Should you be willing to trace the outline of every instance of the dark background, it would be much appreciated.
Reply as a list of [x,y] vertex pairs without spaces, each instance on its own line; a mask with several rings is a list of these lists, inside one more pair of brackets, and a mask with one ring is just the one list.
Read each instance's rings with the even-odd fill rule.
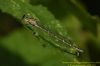
[[85,6],[89,13],[91,13],[93,15],[98,15],[100,18],[100,1],[99,3],[100,0],[80,0]]

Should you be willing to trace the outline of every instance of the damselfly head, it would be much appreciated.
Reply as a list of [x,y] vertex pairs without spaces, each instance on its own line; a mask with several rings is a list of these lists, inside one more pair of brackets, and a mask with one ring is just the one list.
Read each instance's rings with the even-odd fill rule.
[[26,25],[27,24],[34,25],[32,26],[37,26],[37,20],[33,17],[29,15],[31,14],[26,14],[28,15],[24,15],[22,18],[22,23]]

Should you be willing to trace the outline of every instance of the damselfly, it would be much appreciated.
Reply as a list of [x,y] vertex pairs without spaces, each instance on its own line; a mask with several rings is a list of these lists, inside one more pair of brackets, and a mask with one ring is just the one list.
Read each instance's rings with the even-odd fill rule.
[[[50,38],[47,40],[50,40],[56,43],[54,45],[60,48],[61,49],[65,50],[69,50],[69,48],[74,50],[76,52],[73,54],[77,54],[78,57],[79,55],[79,53],[84,51],[80,49],[74,44],[76,43],[72,42],[72,40],[67,37],[65,37],[59,34],[52,31],[46,27],[42,25],[38,22],[41,22],[37,19],[33,17],[28,14],[29,15],[24,15],[22,21],[24,25],[28,27],[28,28],[32,30],[36,30],[36,32],[38,32],[41,36],[42,34],[41,35],[42,32],[45,33],[47,36],[48,37]],[[70,52],[72,53],[74,52],[71,52],[71,49]],[[41,32],[41,33],[39,32],[40,30]],[[46,39],[46,38],[45,37],[45,39]]]

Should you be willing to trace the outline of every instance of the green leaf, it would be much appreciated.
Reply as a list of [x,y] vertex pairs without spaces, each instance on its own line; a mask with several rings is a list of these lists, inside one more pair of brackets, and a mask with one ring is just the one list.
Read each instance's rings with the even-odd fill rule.
[[[67,37],[67,33],[66,32],[60,24],[58,20],[56,20],[54,16],[49,12],[47,8],[40,5],[34,6],[31,5],[24,0],[0,0],[0,8],[2,12],[7,13],[11,15],[17,19],[21,22],[23,15],[30,14],[36,18],[39,19],[40,23],[46,27],[49,27],[47,28],[53,31],[51,32],[57,32],[57,33],[66,37]],[[4,45],[8,48],[12,50],[17,50],[13,52],[17,52],[16,51],[24,57],[28,59],[30,63],[31,62],[36,61],[36,59],[40,60],[41,58],[41,63],[42,61],[42,59],[46,56],[39,56],[41,57],[38,59],[38,57],[41,53],[42,52],[44,51],[45,52],[48,54],[51,54],[47,51],[49,50],[46,51],[41,49],[45,49],[43,48],[39,48],[42,47],[37,44],[41,44],[41,39],[39,40],[33,40],[32,35],[32,33],[29,33],[24,35],[23,31],[22,34],[17,34],[16,36],[16,34],[12,36],[6,40],[6,39],[4,41],[3,40],[4,44],[9,44],[8,45]],[[68,53],[61,52],[60,54],[61,54],[64,56],[65,55],[66,60],[65,60],[66,62],[71,61],[77,61],[75,60],[76,58],[76,57],[72,55],[71,55]],[[55,53],[55,51],[51,49],[53,48],[52,46],[49,51]],[[42,40],[42,43],[46,43],[48,44],[46,45],[51,44],[47,42]],[[44,35],[42,37],[46,40],[48,37]],[[28,56],[28,52],[32,53],[32,52],[34,53],[29,55]],[[37,57],[34,56],[33,58],[33,54],[36,54],[37,56]],[[29,36],[27,35],[31,35],[30,37],[26,38],[26,36]],[[37,48],[35,49],[31,49],[30,51],[30,46],[32,48]],[[16,48],[14,47],[20,47],[20,49]],[[31,44],[32,46],[27,45],[27,44]],[[22,43],[18,41],[22,40]],[[25,50],[26,48],[29,49],[29,50]],[[38,45],[39,46],[34,46],[34,45]],[[25,48],[21,47],[24,46],[25,46]],[[15,45],[20,44],[17,46]],[[59,56],[56,58],[61,57]],[[14,41],[14,42],[12,41],[13,39]],[[52,42],[54,41],[52,40],[51,40]],[[60,60],[58,59],[57,59],[58,61]],[[36,58],[35,60],[33,59]],[[41,32],[40,30],[39,32]],[[57,48],[56,50],[58,50]],[[56,54],[58,55],[59,55],[59,54]],[[36,44],[33,44],[34,43]],[[39,51],[36,51],[37,50]],[[25,53],[27,54],[24,54]],[[6,41],[6,43],[5,42]]]

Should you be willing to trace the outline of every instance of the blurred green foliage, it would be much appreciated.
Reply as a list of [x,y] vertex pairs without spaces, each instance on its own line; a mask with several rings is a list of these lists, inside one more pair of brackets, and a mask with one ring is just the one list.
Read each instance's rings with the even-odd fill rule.
[[[83,62],[88,61],[100,61],[100,58],[98,58],[100,54],[100,44],[99,46],[100,40],[100,29],[99,18],[92,16],[86,11],[84,7],[79,1],[75,0],[4,0],[0,0],[0,62],[0,66],[67,66],[67,64],[62,62],[79,62],[79,64],[82,60]],[[55,32],[62,33],[65,37],[70,36],[77,45],[84,50],[84,53],[78,57],[72,55],[68,53],[63,52],[54,47],[49,43],[36,38],[32,33],[31,31],[25,29],[21,23],[21,22],[23,15],[27,14],[28,13],[29,13],[33,15],[34,17],[39,19],[41,23],[50,29]],[[46,36],[43,37],[46,39]],[[60,25],[60,27],[57,26]]]

